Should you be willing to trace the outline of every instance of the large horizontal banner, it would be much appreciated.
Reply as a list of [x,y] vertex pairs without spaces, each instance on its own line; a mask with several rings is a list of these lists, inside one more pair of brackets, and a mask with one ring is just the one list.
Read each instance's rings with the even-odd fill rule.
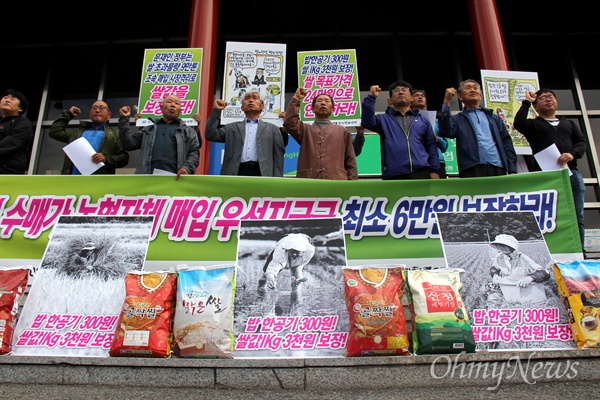
[[533,211],[549,249],[555,259],[571,259],[582,258],[568,172],[563,170],[530,173],[499,177],[437,180],[386,181],[376,180],[340,181],[302,179],[224,176],[183,176],[178,182],[171,176],[0,176],[0,264],[7,266],[28,265],[39,266],[53,228],[61,215],[110,216],[154,216],[145,270],[159,270],[185,263],[196,265],[201,261],[207,265],[235,261],[240,220],[328,218],[342,217],[346,240],[348,265],[359,265],[368,262],[402,263],[408,266],[441,266],[445,264],[435,212]]

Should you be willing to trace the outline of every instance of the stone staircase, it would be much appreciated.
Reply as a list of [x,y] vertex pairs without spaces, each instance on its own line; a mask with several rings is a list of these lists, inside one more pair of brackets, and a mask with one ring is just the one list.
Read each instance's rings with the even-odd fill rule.
[[154,393],[165,393],[201,389],[209,391],[246,394],[279,393],[276,398],[281,396],[324,393],[393,393],[397,390],[403,393],[438,395],[457,393],[487,393],[500,391],[506,395],[535,391],[541,395],[557,393],[553,387],[559,384],[567,385],[570,393],[599,393],[600,348],[592,349],[537,351],[483,352],[455,355],[348,357],[333,358],[207,359],[116,357],[46,357],[5,355],[0,357],[0,386],[9,385],[13,388],[27,387],[34,391],[36,385],[55,387],[90,389],[94,394],[96,390],[127,390],[131,388],[145,388]]

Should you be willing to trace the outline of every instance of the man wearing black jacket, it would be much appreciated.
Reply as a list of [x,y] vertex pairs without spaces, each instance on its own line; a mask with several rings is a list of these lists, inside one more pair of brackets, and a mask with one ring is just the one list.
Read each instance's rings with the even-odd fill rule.
[[28,107],[28,101],[22,93],[8,88],[3,94],[0,100],[0,111],[1,115],[0,124],[0,174],[18,174],[22,175],[26,173],[28,168],[31,152],[31,148],[34,134],[31,122],[26,118],[22,116],[26,111]]
[[[574,200],[583,254],[585,259],[584,240],[585,236],[584,219],[585,185],[581,174],[577,168],[577,159],[581,159],[586,151],[586,141],[584,136],[577,124],[570,120],[556,117],[557,99],[554,91],[547,89],[541,89],[535,92],[530,91],[526,93],[526,99],[522,101],[522,105],[515,116],[514,121],[514,127],[526,137],[532,149],[533,155],[555,144],[560,153],[557,164],[562,165],[566,164],[572,172],[570,179]],[[532,104],[539,117],[533,119],[527,119],[530,108]],[[536,162],[535,169],[540,170]]]

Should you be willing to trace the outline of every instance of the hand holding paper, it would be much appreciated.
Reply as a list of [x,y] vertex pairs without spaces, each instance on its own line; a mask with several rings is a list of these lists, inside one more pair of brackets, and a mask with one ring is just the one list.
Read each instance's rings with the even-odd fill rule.
[[[560,152],[554,143],[545,149],[533,155],[543,171],[552,170],[556,170],[568,168],[566,164],[559,165],[558,161],[561,156]],[[569,169],[569,175],[572,175],[572,173]]]
[[63,150],[81,173],[83,175],[90,175],[100,168],[104,166],[104,162],[95,163],[92,161],[92,157],[96,152],[88,141],[85,138],[81,137],[62,148]]

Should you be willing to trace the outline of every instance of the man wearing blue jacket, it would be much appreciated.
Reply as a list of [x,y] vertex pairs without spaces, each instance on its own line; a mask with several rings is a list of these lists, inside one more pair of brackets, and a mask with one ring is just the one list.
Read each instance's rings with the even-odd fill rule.
[[380,136],[382,173],[382,179],[387,180],[426,179],[439,179],[439,163],[435,137],[430,121],[420,115],[418,110],[411,110],[412,96],[412,86],[406,81],[396,81],[389,86],[389,106],[384,114],[375,114],[375,106],[376,100],[382,90],[378,85],[371,86],[369,95],[363,100],[361,123],[363,127],[379,134]]
[[[456,139],[457,157],[460,178],[495,176],[517,173],[517,156],[510,136],[502,119],[490,109],[479,106],[482,98],[481,86],[474,80],[468,79],[460,83],[458,90],[454,88],[447,88],[446,90],[440,117],[438,136]],[[463,111],[453,116],[450,112],[450,103],[456,94],[464,106]]]

